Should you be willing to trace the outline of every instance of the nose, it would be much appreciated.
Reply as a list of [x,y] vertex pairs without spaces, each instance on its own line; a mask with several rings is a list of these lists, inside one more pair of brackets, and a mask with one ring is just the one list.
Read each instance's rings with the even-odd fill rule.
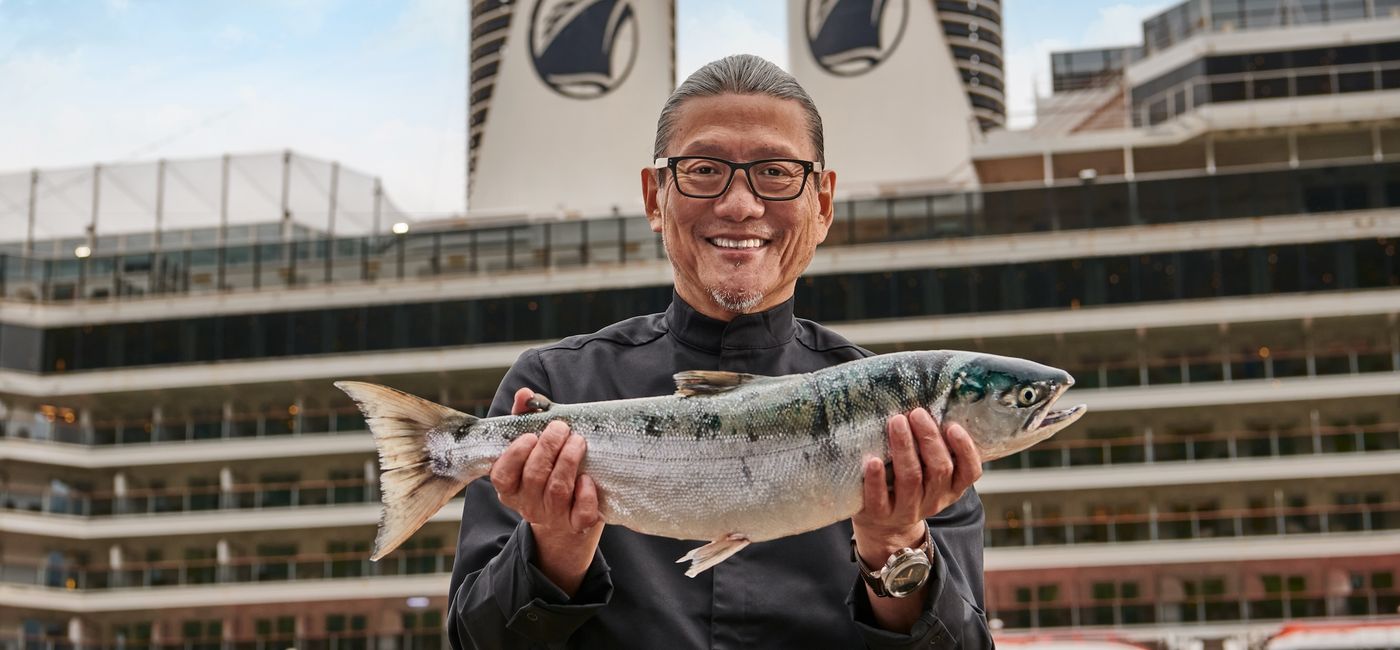
[[763,215],[766,205],[764,201],[754,194],[749,183],[747,170],[736,170],[735,175],[725,193],[715,199],[714,209],[716,216],[736,221],[742,221],[752,218],[757,218]]

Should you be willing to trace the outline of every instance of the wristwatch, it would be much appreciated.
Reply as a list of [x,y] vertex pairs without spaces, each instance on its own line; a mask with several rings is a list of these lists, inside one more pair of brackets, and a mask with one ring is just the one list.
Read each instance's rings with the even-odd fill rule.
[[857,553],[855,537],[852,537],[852,561],[857,565],[860,576],[876,596],[900,598],[906,597],[918,591],[927,581],[932,571],[933,552],[931,534],[926,523],[924,543],[918,549],[902,548],[893,553],[879,570],[870,570]]

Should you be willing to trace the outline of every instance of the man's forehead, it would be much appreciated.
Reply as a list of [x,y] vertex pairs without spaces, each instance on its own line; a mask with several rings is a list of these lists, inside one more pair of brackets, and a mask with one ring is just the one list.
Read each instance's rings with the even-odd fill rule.
[[673,144],[678,149],[671,154],[710,155],[719,156],[732,153],[737,145],[742,145],[743,150],[754,157],[807,157],[811,144],[804,111],[797,101],[760,95],[721,94],[717,96],[692,98],[686,101],[678,112],[677,128]]
[[[745,152],[756,158],[769,157],[791,157],[800,156],[798,145],[802,143],[745,141],[743,147]],[[733,143],[719,141],[702,137],[681,143],[684,155],[694,155],[722,157],[731,153],[734,148]]]

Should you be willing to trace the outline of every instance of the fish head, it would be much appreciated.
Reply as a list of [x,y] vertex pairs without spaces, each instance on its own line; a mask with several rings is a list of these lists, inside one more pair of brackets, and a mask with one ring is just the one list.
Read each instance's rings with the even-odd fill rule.
[[1048,438],[1079,419],[1087,409],[1083,404],[1060,410],[1053,408],[1059,397],[1075,383],[1072,376],[1065,371],[1022,359],[975,353],[957,353],[944,368],[945,377],[938,384],[948,386],[943,419],[963,425],[977,445],[984,461],[994,460],[1020,451]]

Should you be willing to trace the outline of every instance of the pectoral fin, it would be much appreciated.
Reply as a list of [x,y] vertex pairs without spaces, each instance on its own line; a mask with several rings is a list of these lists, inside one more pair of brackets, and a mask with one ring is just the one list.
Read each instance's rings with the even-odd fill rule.
[[690,562],[690,566],[684,574],[692,578],[727,559],[750,544],[750,540],[745,535],[735,533],[726,536],[694,549],[676,561],[676,563]]
[[760,375],[722,371],[691,370],[676,373],[673,377],[677,387],[676,395],[686,396],[709,395],[722,393],[736,388],[744,384],[768,378]]

